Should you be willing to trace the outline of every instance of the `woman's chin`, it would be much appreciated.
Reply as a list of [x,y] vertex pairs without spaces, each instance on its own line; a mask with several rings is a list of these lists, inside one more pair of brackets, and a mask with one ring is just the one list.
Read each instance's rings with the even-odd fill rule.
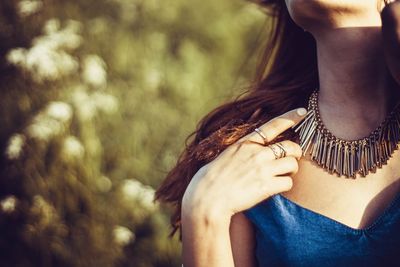
[[347,23],[352,24],[348,26],[353,26],[355,20],[357,24],[361,24],[373,21],[380,20],[379,15],[380,10],[379,7],[380,0],[299,0],[285,0],[289,12],[291,17],[295,22],[298,25],[304,29],[312,32],[315,27],[322,28],[320,27],[335,28],[341,27]]

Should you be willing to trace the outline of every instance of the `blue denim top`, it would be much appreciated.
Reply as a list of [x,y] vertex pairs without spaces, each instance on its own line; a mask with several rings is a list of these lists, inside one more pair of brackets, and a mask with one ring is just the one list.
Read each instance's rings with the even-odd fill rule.
[[355,267],[384,266],[400,266],[400,193],[371,225],[363,229],[356,229],[299,205],[283,196],[278,194],[263,201],[243,212],[248,219],[253,223],[256,235],[256,258],[260,267],[277,266],[305,266],[309,267],[316,266]]

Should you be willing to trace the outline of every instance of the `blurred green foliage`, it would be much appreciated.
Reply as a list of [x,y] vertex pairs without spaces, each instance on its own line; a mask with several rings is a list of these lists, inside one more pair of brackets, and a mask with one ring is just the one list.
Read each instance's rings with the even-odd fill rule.
[[175,162],[184,145],[184,140],[202,116],[215,106],[238,94],[254,72],[256,51],[265,30],[265,15],[253,4],[242,0],[198,1],[170,0],[85,0],[77,1],[47,0],[5,0],[0,3],[0,74],[1,78],[0,121],[1,170],[0,191],[0,266],[180,266],[180,245],[176,238],[168,240],[170,211],[152,202],[155,189]]

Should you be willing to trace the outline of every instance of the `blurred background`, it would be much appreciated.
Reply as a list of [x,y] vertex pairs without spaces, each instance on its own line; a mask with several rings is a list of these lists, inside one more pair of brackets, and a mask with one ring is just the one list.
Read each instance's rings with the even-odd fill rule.
[[180,245],[177,234],[173,239],[168,239],[170,207],[153,202],[154,192],[176,160],[184,145],[184,140],[194,129],[198,121],[213,108],[240,94],[254,75],[258,53],[266,35],[268,20],[263,12],[253,3],[243,0],[53,0],[1,0],[0,5],[0,150],[0,266],[132,266],[139,267],[162,266],[180,266]]

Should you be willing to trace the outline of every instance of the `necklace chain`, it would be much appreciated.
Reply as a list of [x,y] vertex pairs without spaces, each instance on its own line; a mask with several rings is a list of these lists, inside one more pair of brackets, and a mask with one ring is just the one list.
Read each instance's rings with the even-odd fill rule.
[[308,106],[308,112],[304,120],[294,128],[295,132],[299,134],[300,144],[303,151],[303,155],[310,155],[312,161],[316,162],[319,166],[325,169],[332,174],[334,173],[341,176],[356,178],[357,173],[363,177],[386,164],[394,151],[398,148],[398,144],[400,140],[400,104],[396,105],[382,123],[366,137],[355,140],[343,140],[333,135],[324,125],[321,118],[318,107],[318,91],[316,90],[310,95]]

